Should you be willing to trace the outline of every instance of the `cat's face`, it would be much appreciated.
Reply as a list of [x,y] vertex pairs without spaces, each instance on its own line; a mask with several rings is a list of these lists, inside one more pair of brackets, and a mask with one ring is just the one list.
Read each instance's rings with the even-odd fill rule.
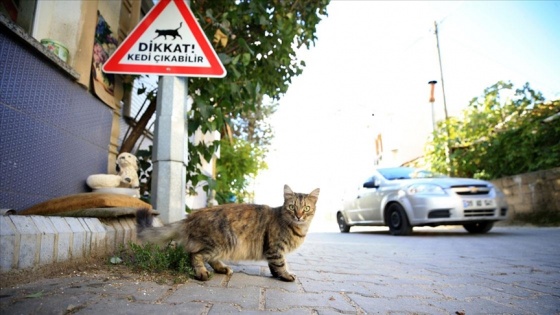
[[316,207],[316,203],[318,199],[319,192],[319,188],[315,189],[309,194],[295,193],[291,190],[289,186],[285,185],[284,188],[284,204],[283,208],[284,212],[284,215],[291,219],[294,223],[298,224],[302,224],[309,223],[313,217]]

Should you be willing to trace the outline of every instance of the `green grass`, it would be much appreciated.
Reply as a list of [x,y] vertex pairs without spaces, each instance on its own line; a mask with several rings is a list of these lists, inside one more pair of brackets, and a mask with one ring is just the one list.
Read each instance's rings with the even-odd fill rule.
[[538,226],[549,227],[555,227],[560,226],[560,211],[548,210],[543,210],[529,213],[516,214],[511,223],[514,224],[530,224]]
[[168,273],[175,277],[174,282],[183,282],[188,279],[183,278],[194,277],[194,272],[190,262],[190,255],[180,246],[168,246],[164,248],[159,248],[159,246],[149,243],[140,245],[130,242],[128,248],[121,248],[119,257],[125,265],[136,271],[142,271],[153,274],[160,273]]

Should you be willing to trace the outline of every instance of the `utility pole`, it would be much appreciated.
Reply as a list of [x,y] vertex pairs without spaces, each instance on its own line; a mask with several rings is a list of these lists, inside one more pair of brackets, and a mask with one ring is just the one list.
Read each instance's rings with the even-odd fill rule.
[[443,101],[445,117],[445,125],[447,136],[446,155],[446,159],[448,166],[448,172],[451,177],[454,173],[453,166],[450,155],[450,139],[449,120],[446,102],[446,97],[444,81],[442,65],[440,48],[438,32],[438,26],[437,21],[434,21],[436,41],[437,47],[439,64],[440,72],[441,86],[442,84]]

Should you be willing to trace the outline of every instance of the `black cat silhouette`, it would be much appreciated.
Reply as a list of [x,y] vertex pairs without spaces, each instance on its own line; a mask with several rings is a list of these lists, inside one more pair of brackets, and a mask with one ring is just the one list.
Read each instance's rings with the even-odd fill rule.
[[163,35],[165,40],[167,36],[173,36],[173,40],[177,37],[181,38],[182,39],[181,35],[178,33],[178,29],[180,29],[182,25],[182,21],[177,29],[160,30],[158,29],[154,31],[158,34],[154,39],[154,40],[159,37]]

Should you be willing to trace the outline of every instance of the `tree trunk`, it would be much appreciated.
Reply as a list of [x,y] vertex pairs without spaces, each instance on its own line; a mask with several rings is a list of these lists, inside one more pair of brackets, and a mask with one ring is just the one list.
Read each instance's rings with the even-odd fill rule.
[[132,153],[132,151],[137,141],[143,133],[149,121],[153,115],[156,110],[157,98],[153,98],[150,103],[146,110],[141,117],[137,123],[133,126],[131,131],[127,138],[123,140],[119,153],[128,152]]

